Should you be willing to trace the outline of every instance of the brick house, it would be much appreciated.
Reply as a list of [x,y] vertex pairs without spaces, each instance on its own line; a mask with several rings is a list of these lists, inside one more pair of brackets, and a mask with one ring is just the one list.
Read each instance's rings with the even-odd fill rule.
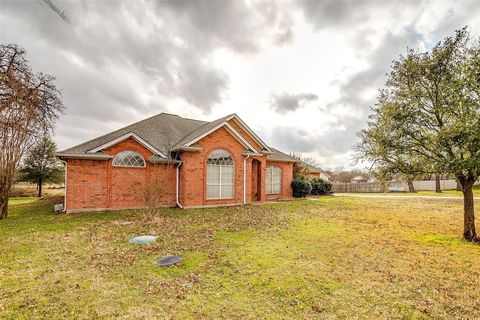
[[161,113],[71,148],[58,152],[57,156],[66,163],[65,208],[66,212],[74,212],[129,208],[140,208],[145,206],[147,196],[154,186],[159,189],[153,189],[162,205],[184,208],[246,204],[255,201],[286,199],[292,197],[293,166],[295,159],[266,145],[235,113],[211,122],[183,118],[177,115]]
[[309,173],[309,176],[313,178],[318,178],[322,179],[326,181],[330,181],[331,176],[320,168],[313,166],[304,162],[303,163],[303,164],[307,169]]

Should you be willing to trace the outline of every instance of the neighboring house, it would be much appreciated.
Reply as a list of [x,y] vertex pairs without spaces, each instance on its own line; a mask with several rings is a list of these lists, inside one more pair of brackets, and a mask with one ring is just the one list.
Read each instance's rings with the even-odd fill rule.
[[360,176],[356,176],[353,178],[351,180],[352,183],[363,183],[368,181],[369,179],[363,176],[359,175]]
[[166,206],[193,207],[246,204],[255,201],[275,200],[292,197],[293,164],[297,160],[267,145],[235,114],[209,122],[183,118],[177,115],[162,113],[152,117],[57,153],[58,157],[66,162],[66,186],[65,211],[71,212],[126,208],[140,208],[145,206],[145,196],[150,185],[161,185],[161,203]]
[[310,177],[314,178],[318,178],[322,179],[326,181],[330,181],[330,174],[329,176],[326,172],[319,168],[308,164],[304,162],[303,163],[308,170],[309,172]]

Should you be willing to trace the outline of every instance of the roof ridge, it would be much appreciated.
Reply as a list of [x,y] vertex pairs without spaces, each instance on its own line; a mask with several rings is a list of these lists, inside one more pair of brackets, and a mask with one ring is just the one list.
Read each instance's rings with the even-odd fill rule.
[[225,116],[224,116],[208,122],[206,122],[201,126],[192,130],[189,132],[179,140],[176,144],[177,147],[179,143],[180,144],[185,138],[186,138],[195,131],[199,130],[205,126],[219,120],[227,118],[235,114],[230,114]]
[[163,114],[174,116],[187,120],[195,121],[199,122],[203,122],[208,123],[208,121],[202,120],[197,119],[189,118],[184,117],[177,114],[170,113],[166,112],[163,112],[158,115]]
[[136,122],[130,124],[126,126],[122,127],[110,132],[104,134],[100,136],[98,136],[87,141],[71,147],[58,152],[63,152],[71,149],[80,147],[94,141],[95,140],[100,139],[108,135],[113,134],[121,130],[123,130],[134,125],[136,125],[145,121],[152,119],[161,115],[165,113],[163,112],[160,113],[155,115],[154,115]]

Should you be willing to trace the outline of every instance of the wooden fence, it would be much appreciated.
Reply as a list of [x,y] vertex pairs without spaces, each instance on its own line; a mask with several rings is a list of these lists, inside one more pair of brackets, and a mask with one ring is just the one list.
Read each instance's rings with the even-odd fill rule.
[[[333,192],[363,192],[368,193],[370,192],[375,193],[395,190],[399,191],[403,190],[408,191],[408,185],[403,182],[388,182],[384,183],[380,182],[349,183],[348,183],[334,182],[332,188]],[[426,181],[413,181],[414,187],[417,191],[435,191],[435,181],[431,180]],[[442,190],[450,190],[456,188],[456,180],[441,180],[440,185]],[[480,180],[475,185],[480,187]]]
[[334,182],[332,188],[333,192],[374,192],[372,193],[384,192],[384,184],[379,182],[375,182],[355,183],[344,183]]

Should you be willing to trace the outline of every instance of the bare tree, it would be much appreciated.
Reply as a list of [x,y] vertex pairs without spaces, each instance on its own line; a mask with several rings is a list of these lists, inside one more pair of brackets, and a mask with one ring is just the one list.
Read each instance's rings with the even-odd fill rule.
[[49,6],[51,10],[52,10],[59,15],[61,19],[62,19],[66,22],[70,23],[70,18],[66,15],[64,11],[60,10],[52,0],[42,0],[42,2]]
[[8,211],[7,205],[10,191],[15,173],[22,157],[29,148],[51,130],[56,120],[64,108],[61,99],[61,94],[54,84],[54,77],[41,73],[33,74],[26,57],[25,50],[13,44],[8,45],[0,45],[0,175],[0,219],[7,217]]
[[[171,192],[171,188],[167,188],[168,184],[163,181],[166,177],[158,176],[153,173],[143,191],[144,211],[147,216],[153,215],[157,210],[159,208],[168,204],[168,193]],[[154,164],[154,166],[164,166],[167,173],[172,171],[177,162],[174,160],[179,160],[178,153],[172,151],[177,142],[167,128],[163,127],[158,129],[159,135],[163,136],[164,142],[162,152],[169,158],[162,163]]]

